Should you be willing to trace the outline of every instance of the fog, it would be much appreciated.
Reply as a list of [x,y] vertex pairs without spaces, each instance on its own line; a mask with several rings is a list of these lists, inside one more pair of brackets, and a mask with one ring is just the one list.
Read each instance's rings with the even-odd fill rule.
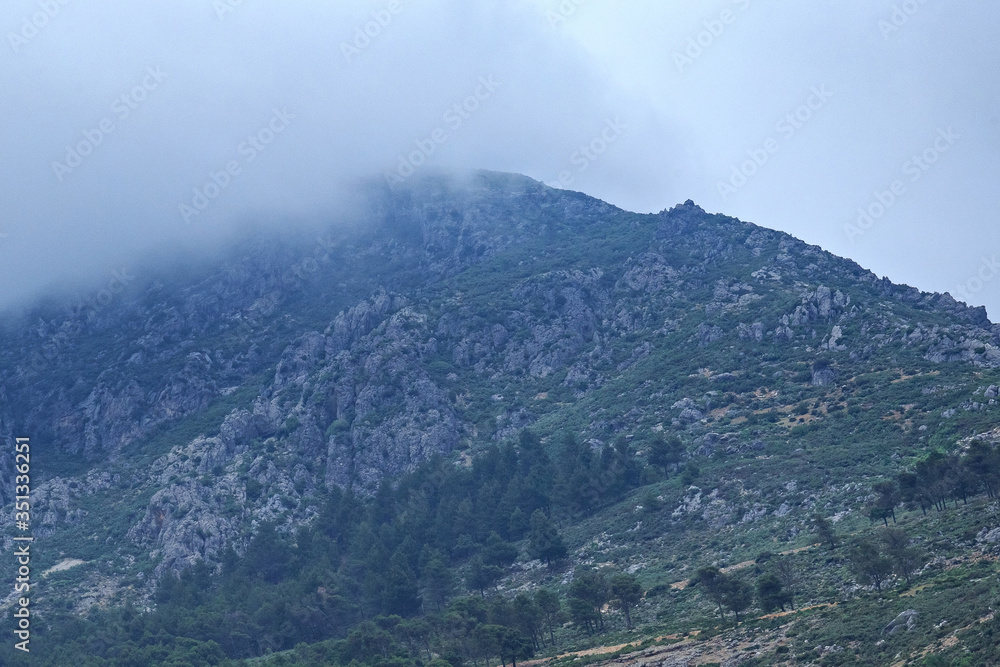
[[126,267],[134,273],[146,249],[167,242],[195,248],[213,247],[253,220],[337,220],[358,178],[405,179],[430,166],[515,171],[556,186],[586,192],[632,211],[659,211],[691,197],[705,208],[789,232],[892,278],[928,290],[945,291],[1000,314],[997,159],[1000,142],[1000,51],[992,46],[1000,21],[1000,7],[980,3],[824,1],[798,5],[752,0],[685,2],[586,0],[481,1],[477,0],[399,0],[265,3],[258,0],[11,0],[0,6],[2,118],[0,125],[0,305],[25,300],[56,280],[101,281]]

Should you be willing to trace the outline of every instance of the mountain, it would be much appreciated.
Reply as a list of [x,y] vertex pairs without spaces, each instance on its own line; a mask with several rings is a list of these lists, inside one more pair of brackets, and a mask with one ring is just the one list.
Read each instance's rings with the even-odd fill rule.
[[[462,175],[429,173],[396,185],[367,184],[361,211],[324,229],[257,230],[211,261],[159,262],[114,278],[102,291],[68,300],[55,298],[7,320],[0,345],[0,432],[8,443],[0,460],[3,479],[15,479],[14,439],[30,436],[34,639],[57,661],[81,649],[67,627],[87,636],[96,664],[215,664],[299,647],[300,663],[408,664],[503,658],[504,627],[530,640],[524,655],[671,635],[672,652],[718,648],[735,664],[891,664],[893,655],[979,645],[955,631],[986,617],[989,594],[963,582],[994,557],[992,462],[976,468],[957,453],[976,445],[992,452],[1000,370],[1000,330],[977,308],[893,282],[786,234],[706,211],[689,201],[652,216],[630,213],[579,193],[556,190],[519,175],[479,172]],[[754,621],[730,629],[725,614],[735,594],[716,600],[701,567],[765,577],[776,562],[793,562],[799,576],[784,583],[811,612],[761,620],[765,598],[747,604]],[[893,509],[932,595],[909,587],[914,571],[865,575],[857,541],[875,533],[878,481],[898,482]],[[538,632],[501,607],[545,587],[571,612],[586,584],[599,591],[604,570],[632,576],[644,595],[632,604],[619,592]],[[905,494],[904,474],[923,465],[952,480],[942,490]],[[440,627],[448,614],[489,635],[455,648]],[[0,485],[5,552],[15,549],[14,484]],[[927,615],[975,591],[978,600],[941,626]],[[883,626],[911,607],[922,614],[915,630],[882,635]],[[845,543],[827,550],[817,545],[817,516]],[[404,641],[422,616],[432,621],[422,640]],[[566,546],[566,556],[539,546],[543,538]],[[0,570],[13,580],[17,564],[9,553]],[[250,599],[267,611],[233,608]],[[864,610],[844,617],[831,605]],[[6,646],[10,665],[24,658]]]

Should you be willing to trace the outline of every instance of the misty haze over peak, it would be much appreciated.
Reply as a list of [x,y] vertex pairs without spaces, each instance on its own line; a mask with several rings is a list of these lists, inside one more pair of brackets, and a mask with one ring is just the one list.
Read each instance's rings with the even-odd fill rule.
[[281,225],[290,218],[317,225],[348,218],[358,181],[375,173],[388,182],[408,180],[429,167],[483,168],[522,173],[555,187],[583,191],[628,210],[658,211],[691,197],[706,208],[781,229],[906,283],[992,306],[1000,292],[989,268],[996,245],[997,157],[1000,128],[996,50],[990,47],[1000,15],[996,7],[957,8],[927,1],[900,18],[894,2],[820,4],[782,8],[754,0],[684,3],[534,0],[501,4],[459,0],[265,4],[227,0],[159,2],[16,1],[0,9],[5,54],[0,64],[0,84],[6,92],[0,154],[0,303],[11,304],[54,282],[87,279],[98,286],[112,270],[132,269],[151,247],[204,249],[226,244],[248,222]]

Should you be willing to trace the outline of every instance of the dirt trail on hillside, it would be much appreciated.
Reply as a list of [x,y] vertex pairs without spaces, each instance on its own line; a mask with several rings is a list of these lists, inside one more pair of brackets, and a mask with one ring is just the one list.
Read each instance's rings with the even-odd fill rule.
[[[787,641],[784,634],[790,623],[773,630],[756,629],[727,631],[721,635],[700,641],[696,638],[699,632],[695,631],[676,643],[664,646],[655,646],[624,655],[599,664],[603,667],[687,667],[711,663],[730,664],[773,650]],[[616,653],[631,644],[620,644],[561,654],[555,657],[521,663],[524,667],[543,666],[550,661],[572,657],[581,657]],[[792,610],[761,615],[756,619],[771,619],[792,616],[805,611],[836,606],[836,603],[825,603]],[[673,639],[681,639],[681,635],[674,634],[656,637],[656,641],[665,641]]]
[[[745,659],[774,649],[785,641],[784,634],[786,625],[776,630],[766,631],[736,631],[735,635],[727,631],[722,635],[700,642],[696,638],[700,631],[691,632],[684,640],[665,646],[655,646],[602,663],[602,667],[626,667],[642,665],[653,667],[695,666],[710,663],[720,663],[724,665],[736,658]],[[581,651],[564,653],[554,657],[520,663],[525,667],[542,666],[551,661],[567,658],[612,654],[644,640],[626,644],[598,647]],[[760,615],[758,619],[772,619],[795,615],[804,611],[835,606],[836,604],[825,603],[792,610]],[[755,561],[745,561],[721,569],[724,574],[754,566]],[[818,547],[819,543],[780,552],[778,555],[790,555]],[[689,579],[672,583],[671,588],[681,590],[691,584]],[[675,634],[656,637],[656,641],[680,639],[680,635]]]
[[[736,664],[756,655],[774,651],[784,641],[784,626],[776,630],[728,633],[702,641],[690,637],[673,644],[648,648],[600,663],[601,667],[688,667],[713,663],[725,665]],[[567,654],[559,657],[594,655],[617,652],[627,645],[604,647],[583,652]],[[549,660],[520,663],[526,665],[545,665]]]
[[[756,561],[750,560],[721,568],[720,571],[725,574],[747,568],[755,564]],[[778,555],[787,555],[799,553],[821,545],[818,543],[780,552]],[[687,579],[670,584],[671,588],[677,590],[683,590],[690,584],[691,580]]]
[[[534,665],[544,665],[550,661],[572,657],[581,657],[614,653],[632,645],[640,644],[642,640],[639,641],[611,646],[605,646],[579,651],[561,654],[554,657],[518,663],[526,667],[530,667]],[[656,637],[654,641],[664,641],[681,638],[679,634],[673,634]],[[689,635],[695,637],[698,633],[697,630]]]

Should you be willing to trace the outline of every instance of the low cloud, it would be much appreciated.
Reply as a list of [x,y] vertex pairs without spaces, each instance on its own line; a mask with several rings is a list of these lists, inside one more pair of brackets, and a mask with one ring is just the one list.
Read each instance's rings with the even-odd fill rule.
[[59,278],[98,274],[158,242],[212,245],[249,219],[336,219],[346,185],[373,174],[397,178],[430,165],[519,171],[555,183],[573,151],[591,141],[607,118],[621,117],[645,137],[629,145],[624,140],[592,167],[595,172],[629,162],[655,163],[666,136],[635,113],[642,106],[600,72],[591,58],[574,40],[554,29],[539,6],[463,0],[264,4],[256,2],[189,0],[167,3],[129,0],[9,3],[0,10],[0,31],[11,34],[0,68],[0,83],[8,100],[0,133],[0,168],[8,177],[0,202],[0,282],[5,303]]
[[[942,292],[967,279],[967,267],[1000,246],[993,218],[1000,204],[997,155],[1000,150],[1000,56],[993,45],[1000,8],[984,5],[961,11],[936,0],[778,5],[757,0],[708,0],[686,3],[596,0],[354,0],[265,3],[252,0],[12,0],[0,6],[0,85],[5,91],[0,156],[0,303],[10,303],[59,278],[100,277],[161,242],[211,248],[251,221],[337,221],[358,178],[406,179],[428,167],[482,168],[523,173],[552,185],[586,192],[633,211],[657,211],[692,197],[706,208],[786,231],[903,282]],[[963,137],[925,176],[885,205],[903,160],[948,126]],[[874,202],[886,211],[860,234],[844,234]],[[981,304],[1000,307],[1000,293],[991,283],[973,295]]]

